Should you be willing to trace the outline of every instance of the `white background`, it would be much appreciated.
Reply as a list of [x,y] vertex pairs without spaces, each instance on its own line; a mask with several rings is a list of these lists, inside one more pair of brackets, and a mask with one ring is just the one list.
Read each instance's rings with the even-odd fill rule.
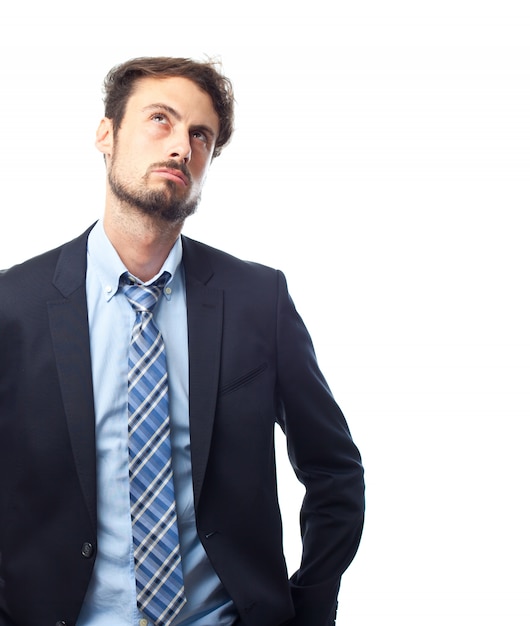
[[[337,626],[528,626],[530,541],[528,435],[530,407],[529,186],[530,158],[530,7],[526,1],[267,2],[263,4],[131,2],[14,4],[0,8],[0,179],[2,183],[0,268],[73,238],[102,214],[104,180],[103,160],[92,144],[102,111],[101,82],[110,66],[139,55],[220,56],[237,92],[237,130],[232,143],[212,167],[198,214],[189,220],[184,233],[237,255],[281,268],[287,275],[293,297],[312,334],[319,360],[364,457],[367,483],[367,523],[359,553],[343,580]],[[280,443],[281,493],[286,519],[286,547],[291,571],[298,560],[297,512],[301,490],[286,468]]]

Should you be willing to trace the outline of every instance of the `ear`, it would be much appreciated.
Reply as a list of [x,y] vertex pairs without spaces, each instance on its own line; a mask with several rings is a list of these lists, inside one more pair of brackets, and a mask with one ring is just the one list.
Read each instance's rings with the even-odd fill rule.
[[112,153],[114,140],[112,120],[105,117],[100,122],[96,134],[96,140],[95,144],[97,149],[105,155],[109,157]]

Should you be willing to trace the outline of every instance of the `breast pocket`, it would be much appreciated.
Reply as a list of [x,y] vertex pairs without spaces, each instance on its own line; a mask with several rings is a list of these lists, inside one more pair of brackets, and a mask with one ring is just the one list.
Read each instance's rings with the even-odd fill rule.
[[257,367],[229,381],[220,388],[219,395],[224,396],[233,392],[242,387],[249,384],[267,370],[268,366],[267,363],[262,363]]

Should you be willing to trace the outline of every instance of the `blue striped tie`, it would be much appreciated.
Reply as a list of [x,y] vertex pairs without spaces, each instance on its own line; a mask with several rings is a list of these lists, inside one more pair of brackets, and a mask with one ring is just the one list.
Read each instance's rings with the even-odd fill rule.
[[128,274],[124,274],[121,281],[123,292],[136,313],[129,352],[128,400],[129,422],[129,463],[131,508],[138,608],[157,626],[167,626],[186,603],[184,589],[175,503],[169,431],[169,407],[166,360],[163,339],[153,320],[153,311],[170,274],[165,272],[156,282],[149,286],[141,284]]

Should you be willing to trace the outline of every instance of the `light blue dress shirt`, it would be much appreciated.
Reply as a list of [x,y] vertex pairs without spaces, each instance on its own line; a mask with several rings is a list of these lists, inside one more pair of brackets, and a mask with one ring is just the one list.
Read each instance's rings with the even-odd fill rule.
[[[87,251],[87,275],[86,282],[94,392],[96,427],[98,531],[98,551],[93,574],[77,626],[147,626],[151,624],[137,610],[130,511],[128,465],[127,402],[128,347],[135,316],[132,308],[119,288],[119,278],[127,269],[105,234],[102,222],[98,222],[89,235]],[[236,609],[210,564],[196,531],[192,484],[189,427],[187,314],[181,240],[179,237],[156,278],[166,270],[171,277],[155,311],[155,321],[163,336],[166,349],[169,380],[171,435],[176,501],[183,571],[187,602],[171,626],[232,626],[237,616]]]

